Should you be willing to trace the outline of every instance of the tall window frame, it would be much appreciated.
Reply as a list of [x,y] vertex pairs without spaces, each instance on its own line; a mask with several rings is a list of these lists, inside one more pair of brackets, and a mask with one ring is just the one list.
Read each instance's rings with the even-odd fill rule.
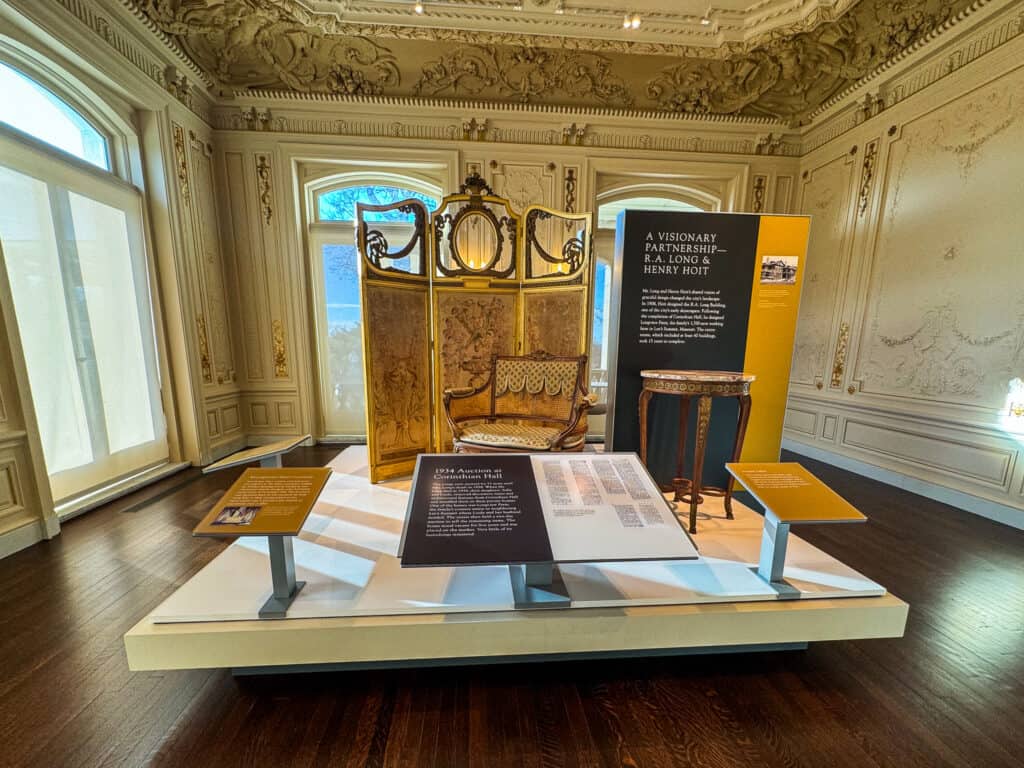
[[[162,380],[164,375],[157,317],[159,302],[153,281],[155,264],[150,252],[144,193],[128,180],[139,175],[138,140],[130,123],[70,75],[18,43],[0,36],[0,62],[45,91],[100,135],[105,143],[106,169],[0,120],[0,162],[10,179],[45,188],[46,206],[37,210],[40,217],[52,225],[50,247],[51,265],[60,275],[61,296],[53,301],[66,313],[78,390],[71,383],[66,396],[86,403],[90,462],[51,470],[53,450],[46,460],[52,494],[62,518],[90,506],[89,500],[111,488],[135,485],[151,471],[171,462],[170,439]],[[120,398],[110,372],[111,326],[118,327],[118,338],[134,337],[138,343],[136,401],[150,417],[152,433],[130,438],[131,420],[119,419],[103,406]],[[90,324],[89,309],[101,306],[103,297],[97,295],[96,253],[119,248],[121,260],[100,290],[128,286],[134,301],[123,302],[119,312],[95,320],[108,326],[105,342],[95,335],[97,326]],[[116,322],[126,316],[138,324],[128,332]],[[47,418],[38,406],[38,387],[33,387],[38,421]],[[111,231],[117,235],[117,244],[101,239]],[[97,363],[99,355],[106,346],[108,361]],[[24,343],[29,328],[19,328]],[[15,294],[15,317],[20,302]],[[105,394],[100,379],[107,381]]]
[[[326,175],[305,185],[305,202],[308,223],[307,240],[315,345],[317,357],[316,371],[321,439],[329,442],[360,443],[366,440],[365,422],[358,414],[339,425],[340,419],[333,418],[329,403],[339,397],[329,370],[332,356],[330,345],[331,324],[328,315],[327,278],[324,261],[324,250],[334,245],[350,249],[353,287],[358,291],[360,262],[356,253],[356,221],[347,219],[324,219],[320,217],[318,199],[337,190],[365,187],[385,187],[409,190],[439,203],[444,193],[438,182],[388,168],[365,168]],[[355,386],[354,379],[359,379],[358,399],[364,404],[365,386],[363,374],[361,338],[354,344],[358,351],[350,356],[350,386]]]

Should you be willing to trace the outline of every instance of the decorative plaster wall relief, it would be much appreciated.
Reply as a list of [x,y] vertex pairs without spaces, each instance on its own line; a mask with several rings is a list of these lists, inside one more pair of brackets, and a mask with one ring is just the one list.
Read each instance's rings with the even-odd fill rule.
[[372,399],[373,417],[371,423],[376,438],[375,447],[379,461],[385,462],[408,457],[430,449],[430,377],[426,291],[367,284],[365,309],[367,316],[367,326],[375,332],[369,369],[369,394]]
[[560,356],[573,356],[581,353],[579,345],[584,335],[582,327],[584,294],[582,289],[573,291],[557,292],[549,292],[545,294],[524,293],[525,341],[524,355],[541,351]]
[[906,124],[890,146],[886,190],[866,308],[866,321],[855,370],[861,391],[944,403],[975,405],[996,410],[1003,408],[1008,380],[1019,375],[1024,363],[1024,262],[1020,257],[1019,228],[998,224],[1019,219],[1019,199],[1007,190],[1019,189],[1024,170],[1024,70],[1019,70]]
[[525,164],[502,163],[497,166],[492,175],[495,193],[510,200],[515,211],[522,212],[530,205],[537,204],[553,207],[554,187],[553,163],[550,169],[547,163]]
[[811,215],[811,227],[804,283],[795,338],[796,342],[792,367],[791,381],[809,386],[825,379],[828,350],[831,342],[841,283],[853,168],[853,159],[848,155],[841,155],[814,170],[803,184],[800,212]]
[[511,99],[518,102],[550,101],[554,97],[570,96],[605,105],[631,106],[633,98],[625,82],[613,73],[611,60],[600,54],[525,46],[507,47],[461,46],[450,50],[424,66],[422,74],[412,91],[418,95],[482,96]]

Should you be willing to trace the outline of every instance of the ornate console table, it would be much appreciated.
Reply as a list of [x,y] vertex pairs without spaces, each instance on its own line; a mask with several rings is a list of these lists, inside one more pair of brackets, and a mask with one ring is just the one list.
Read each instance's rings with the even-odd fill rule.
[[[646,466],[648,436],[647,412],[649,402],[654,393],[681,397],[680,409],[676,475],[672,483],[676,501],[690,504],[689,533],[696,533],[696,519],[698,506],[703,500],[702,494],[724,496],[727,518],[733,517],[731,504],[734,482],[731,475],[724,489],[702,485],[702,475],[713,397],[726,397],[737,398],[739,402],[739,414],[731,461],[739,461],[751,408],[750,386],[756,377],[736,372],[681,370],[641,370],[642,390],[639,401],[640,437],[640,457]],[[692,474],[690,478],[683,477],[690,406],[692,398],[697,398],[697,425]]]

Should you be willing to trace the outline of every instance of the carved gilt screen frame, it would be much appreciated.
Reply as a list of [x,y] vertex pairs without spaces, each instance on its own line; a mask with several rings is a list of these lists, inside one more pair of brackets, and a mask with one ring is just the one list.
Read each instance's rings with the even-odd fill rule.
[[[518,215],[507,199],[495,195],[479,176],[470,176],[457,193],[443,198],[436,211],[428,212],[423,202],[411,199],[388,205],[356,204],[356,240],[360,256],[360,287],[363,310],[363,346],[370,475],[371,483],[412,473],[418,453],[451,450],[451,434],[440,405],[445,388],[479,385],[481,376],[490,376],[491,357],[544,351],[557,356],[589,355],[593,309],[592,216],[533,206]],[[477,243],[490,243],[495,248],[471,263],[460,250],[460,227],[475,216],[492,227],[491,236],[477,236]],[[410,236],[394,248],[386,231],[397,226],[368,219],[367,214],[397,210],[409,216]],[[420,262],[407,268],[397,262],[418,252]]]

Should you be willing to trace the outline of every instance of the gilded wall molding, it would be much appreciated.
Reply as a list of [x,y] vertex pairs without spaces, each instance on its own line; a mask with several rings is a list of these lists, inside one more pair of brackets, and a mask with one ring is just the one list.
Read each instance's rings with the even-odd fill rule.
[[845,370],[850,330],[849,322],[843,321],[840,325],[829,385],[833,388],[839,388],[842,382],[842,378]]
[[755,213],[761,213],[764,209],[765,200],[768,177],[762,174],[758,174],[753,177],[751,201],[751,211]]
[[868,209],[871,191],[874,180],[878,148],[878,139],[874,139],[866,145],[861,168],[861,175],[858,195],[857,212],[859,217],[864,215]]
[[572,213],[576,213],[577,191],[577,187],[579,172],[578,167],[569,166],[565,168],[563,203],[563,210]]
[[172,122],[172,139],[175,162],[175,170],[181,196],[186,205],[190,205],[190,189],[184,130],[180,125]]
[[275,318],[272,322],[272,342],[274,369],[274,374],[275,378],[289,378],[288,367],[284,328],[282,322]]
[[213,384],[213,376],[206,320],[203,314],[198,314],[196,318],[196,327],[198,348],[203,381],[209,384]]
[[257,187],[262,219],[266,225],[270,225],[273,215],[272,183],[269,157],[265,154],[259,154],[256,158],[256,171]]

